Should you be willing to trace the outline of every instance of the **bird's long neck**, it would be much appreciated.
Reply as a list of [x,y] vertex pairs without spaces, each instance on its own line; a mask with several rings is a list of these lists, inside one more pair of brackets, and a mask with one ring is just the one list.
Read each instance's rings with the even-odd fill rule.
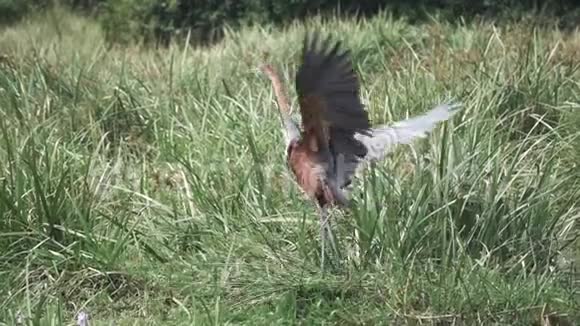
[[266,64],[261,67],[263,72],[268,76],[272,83],[279,108],[280,113],[284,127],[284,133],[287,155],[287,157],[293,147],[291,146],[300,136],[300,131],[298,127],[291,117],[291,106],[285,91],[283,82],[272,66]]
[[262,66],[262,70],[264,71],[271,81],[274,90],[278,105],[283,116],[284,120],[288,119],[291,113],[290,103],[287,96],[284,85],[279,75],[274,68],[270,65],[266,64],[266,65]]

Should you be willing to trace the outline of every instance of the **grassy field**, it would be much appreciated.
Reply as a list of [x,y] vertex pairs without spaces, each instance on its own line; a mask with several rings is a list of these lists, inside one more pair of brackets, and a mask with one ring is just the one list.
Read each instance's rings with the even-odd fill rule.
[[[442,23],[435,19],[420,26],[384,15],[359,22],[315,19],[283,30],[257,27],[228,32],[224,41],[211,48],[195,50],[175,43],[169,49],[151,50],[136,47],[106,47],[97,23],[62,12],[33,18],[0,32],[0,324],[72,325],[79,310],[89,313],[93,325],[278,325],[301,324],[522,325],[573,324],[580,320],[580,279],[575,261],[579,260],[580,169],[580,32],[563,33],[554,28],[537,28],[525,23],[495,27],[490,23]],[[385,161],[366,170],[354,185],[352,212],[333,212],[341,256],[332,260],[337,267],[323,274],[319,267],[319,234],[315,208],[301,195],[285,165],[281,127],[270,83],[255,69],[265,52],[284,74],[294,99],[293,78],[304,32],[315,27],[342,40],[352,51],[353,60],[362,80],[362,96],[374,124],[387,123],[421,113],[450,98],[463,102],[464,109],[427,138],[397,149]]]

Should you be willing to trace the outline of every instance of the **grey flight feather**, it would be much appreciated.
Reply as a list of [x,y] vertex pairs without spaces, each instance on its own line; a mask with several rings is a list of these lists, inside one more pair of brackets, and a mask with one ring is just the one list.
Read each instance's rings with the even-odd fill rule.
[[348,157],[340,156],[337,162],[337,182],[340,187],[343,188],[349,185],[353,176],[357,171],[362,163],[376,161],[381,159],[395,148],[398,144],[408,144],[418,138],[423,138],[427,136],[427,133],[432,131],[438,123],[449,119],[457,112],[461,104],[441,104],[422,115],[411,118],[394,123],[392,126],[382,125],[372,128],[369,135],[357,133],[354,137],[362,143],[367,148],[367,153],[363,160],[349,160]]
[[393,149],[396,145],[403,144],[408,144],[418,138],[423,138],[434,129],[437,123],[447,120],[457,113],[461,104],[440,104],[423,115],[417,116],[397,122],[391,126],[386,125],[382,125],[372,128],[370,136],[359,134],[354,136],[367,147],[368,151],[365,160],[371,161],[381,159]]

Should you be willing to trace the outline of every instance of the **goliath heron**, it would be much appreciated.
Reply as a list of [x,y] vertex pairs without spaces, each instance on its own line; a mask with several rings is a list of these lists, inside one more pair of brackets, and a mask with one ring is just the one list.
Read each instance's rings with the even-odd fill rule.
[[364,109],[359,96],[359,81],[353,69],[348,50],[342,50],[340,41],[333,42],[328,38],[319,43],[320,37],[316,32],[310,38],[307,34],[304,40],[300,66],[295,76],[295,86],[297,94],[302,128],[291,118],[292,110],[281,79],[271,64],[262,64],[261,69],[271,80],[284,125],[286,161],[299,186],[306,195],[316,203],[321,225],[321,266],[324,267],[325,243],[328,239],[336,251],[328,223],[328,206],[348,207],[348,200],[344,192],[362,163],[381,159],[398,144],[410,144],[414,139],[423,137],[434,128],[437,123],[448,119],[457,112],[458,104],[440,104],[423,115],[397,122],[391,126],[383,125],[371,127],[367,113]]

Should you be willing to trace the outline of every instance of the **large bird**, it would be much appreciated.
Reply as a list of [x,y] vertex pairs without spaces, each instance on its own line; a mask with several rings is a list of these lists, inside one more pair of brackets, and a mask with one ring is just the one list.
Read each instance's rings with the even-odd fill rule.
[[335,205],[345,208],[349,204],[345,190],[362,163],[381,159],[398,144],[407,144],[418,138],[422,138],[435,127],[437,123],[448,119],[457,112],[458,104],[440,104],[424,115],[398,122],[391,126],[383,125],[371,127],[368,116],[360,100],[359,89],[359,81],[353,69],[348,50],[343,50],[339,41],[333,43],[330,38],[321,40],[318,33],[306,36],[304,40],[300,66],[295,77],[295,86],[297,94],[302,128],[291,118],[292,110],[281,79],[275,69],[269,64],[262,64],[261,69],[271,80],[283,120],[287,163],[295,178],[298,185],[317,205],[321,226],[321,266],[324,267],[325,242],[331,239],[331,245],[335,247],[328,225],[328,206]]

